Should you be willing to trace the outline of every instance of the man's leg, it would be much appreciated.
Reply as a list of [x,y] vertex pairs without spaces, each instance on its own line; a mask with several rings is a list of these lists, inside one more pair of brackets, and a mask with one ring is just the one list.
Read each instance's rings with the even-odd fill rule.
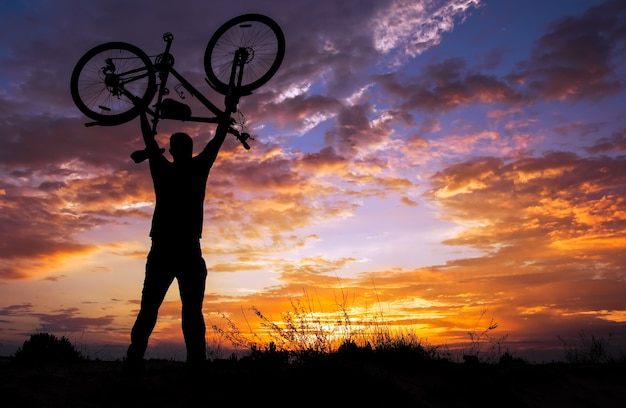
[[207,271],[205,261],[203,260],[198,244],[198,249],[189,258],[185,260],[185,268],[177,276],[182,304],[182,328],[187,350],[187,362],[193,364],[200,364],[206,361],[206,329],[202,311],[202,306],[204,297]]
[[146,273],[143,286],[141,303],[139,312],[131,332],[131,343],[127,352],[127,361],[134,362],[141,361],[147,348],[149,338],[156,324],[159,309],[161,305],[169,287],[174,279],[174,276],[168,263],[157,253],[152,249],[149,254],[146,266]]

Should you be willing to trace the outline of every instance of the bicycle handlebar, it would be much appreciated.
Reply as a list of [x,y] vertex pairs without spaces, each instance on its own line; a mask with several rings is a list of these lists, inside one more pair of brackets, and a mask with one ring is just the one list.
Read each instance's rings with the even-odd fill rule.
[[[247,133],[241,133],[235,129],[229,127],[227,132],[234,135],[239,141],[246,150],[250,150],[250,146],[247,142],[248,139],[255,140]],[[131,154],[131,159],[136,163],[140,163],[144,161],[148,158],[148,153],[147,149],[143,149],[135,151]],[[165,149],[161,149],[161,152],[164,152]],[[96,124],[95,122],[91,125]]]

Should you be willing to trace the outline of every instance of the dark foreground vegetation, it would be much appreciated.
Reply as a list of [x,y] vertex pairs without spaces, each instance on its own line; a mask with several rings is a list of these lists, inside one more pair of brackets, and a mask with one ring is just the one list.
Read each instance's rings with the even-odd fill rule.
[[529,364],[504,352],[497,361],[487,363],[468,355],[463,361],[452,361],[429,349],[418,345],[398,344],[394,347],[359,346],[354,342],[346,341],[333,352],[324,353],[303,350],[292,352],[279,349],[272,343],[262,349],[253,348],[247,356],[211,360],[203,367],[191,371],[183,362],[163,360],[147,360],[144,373],[137,375],[124,374],[122,361],[102,361],[86,359],[65,339],[46,334],[32,336],[16,354],[0,362],[0,389],[3,407],[174,407],[227,405],[243,406],[250,404],[278,407],[379,407],[407,406],[422,407],[626,407],[626,364],[623,359],[600,362],[583,359],[572,362],[541,364]]

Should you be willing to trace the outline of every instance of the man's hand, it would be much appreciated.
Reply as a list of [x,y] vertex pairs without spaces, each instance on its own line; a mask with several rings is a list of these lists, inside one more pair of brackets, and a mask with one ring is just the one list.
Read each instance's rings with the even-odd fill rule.
[[[150,154],[150,153],[147,148],[146,149],[134,151],[131,155],[131,159],[136,163],[140,163],[144,161],[149,158]],[[159,149],[159,154],[164,154],[165,150],[166,149],[163,148]]]
[[147,108],[143,100],[138,97],[133,97],[132,100],[133,104],[138,108],[139,112],[142,134],[144,141],[146,147],[142,150],[135,151],[131,155],[132,160],[136,163],[139,163],[145,160],[152,155],[162,154],[166,149],[160,149],[155,139],[156,131],[152,129],[152,128],[146,114]]

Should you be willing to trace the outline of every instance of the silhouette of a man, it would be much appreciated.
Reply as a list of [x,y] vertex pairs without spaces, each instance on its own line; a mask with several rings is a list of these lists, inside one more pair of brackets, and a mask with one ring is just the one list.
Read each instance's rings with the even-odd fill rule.
[[141,126],[156,198],[150,235],[152,244],[147,260],[140,309],[131,332],[131,343],[127,351],[125,369],[132,372],[143,371],[143,357],[147,348],[149,338],[156,324],[158,311],[173,280],[177,278],[182,305],[182,329],[186,347],[188,364],[197,367],[206,361],[205,325],[202,308],[207,272],[206,265],[201,253],[200,241],[203,223],[203,207],[207,178],[227,133],[228,122],[222,121],[218,125],[215,135],[198,155],[192,157],[193,142],[190,136],[184,133],[175,133],[170,138],[170,152],[173,158],[173,163],[163,156],[164,149],[159,148],[144,111],[141,110]]

